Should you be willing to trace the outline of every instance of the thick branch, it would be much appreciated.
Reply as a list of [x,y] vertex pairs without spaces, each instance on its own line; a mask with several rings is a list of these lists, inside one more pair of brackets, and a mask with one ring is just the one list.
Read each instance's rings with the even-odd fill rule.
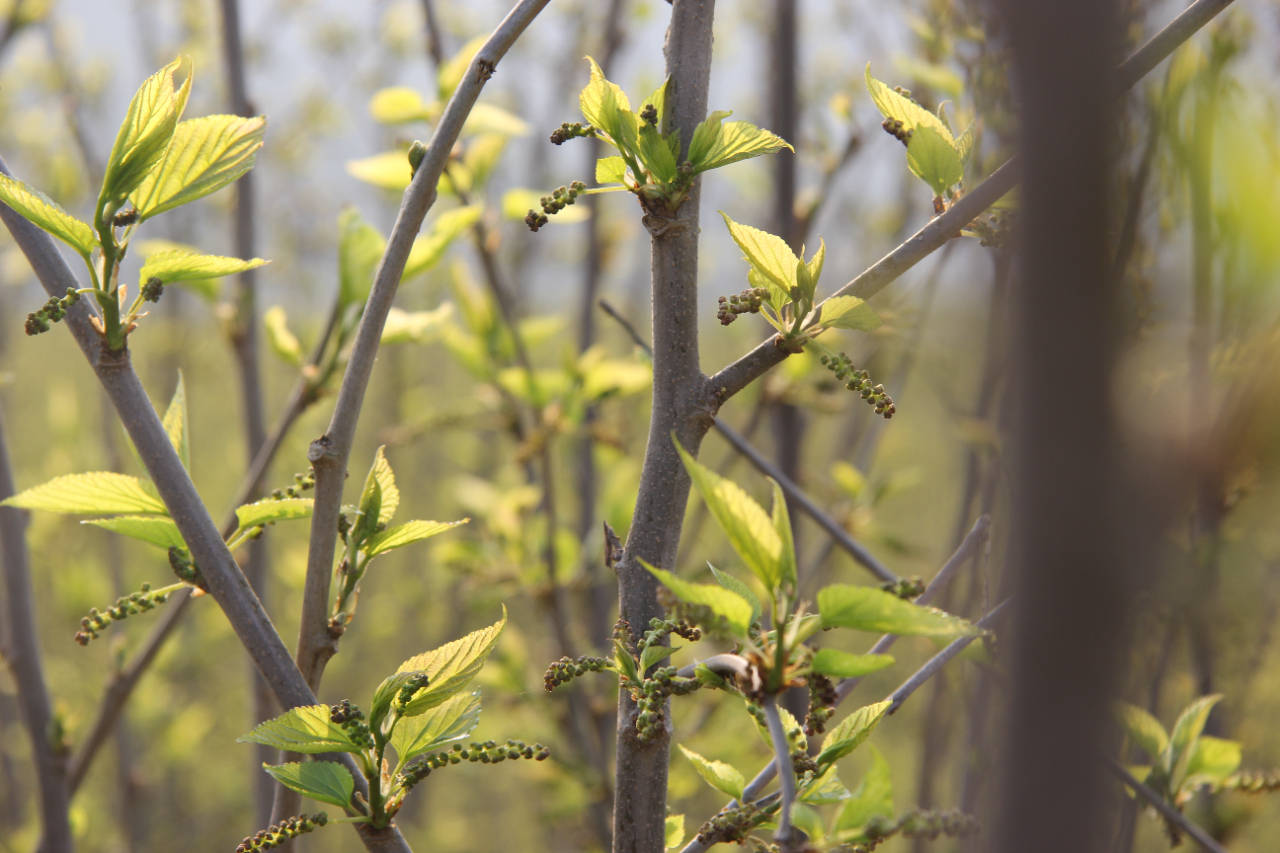
[[[958,234],[961,229],[1012,189],[1019,179],[1017,158],[1011,158],[994,171],[988,178],[960,199],[945,213],[934,219],[897,247],[832,295],[853,295],[866,299],[879,292],[908,270]],[[1124,90],[1131,87],[1229,4],[1232,0],[1198,0],[1176,18],[1121,64],[1115,76]],[[786,358],[789,353],[777,347],[770,338],[708,379],[707,393],[716,408]]]
[[[690,482],[673,444],[673,438],[694,456],[711,422],[710,413],[700,406],[704,379],[699,367],[697,293],[698,192],[697,184],[677,211],[651,209],[644,222],[651,232],[652,317],[654,365],[651,418],[635,511],[618,571],[620,614],[635,630],[643,630],[651,618],[661,616],[654,577],[641,566],[640,559],[657,566],[671,566],[676,556]],[[654,853],[663,849],[670,734],[666,731],[646,741],[639,740],[635,725],[636,707],[625,690],[619,694],[613,850],[617,853]],[[667,37],[666,54],[670,88],[666,105],[666,121],[679,132],[686,148],[695,127],[705,116],[711,57],[713,0],[675,0]]]

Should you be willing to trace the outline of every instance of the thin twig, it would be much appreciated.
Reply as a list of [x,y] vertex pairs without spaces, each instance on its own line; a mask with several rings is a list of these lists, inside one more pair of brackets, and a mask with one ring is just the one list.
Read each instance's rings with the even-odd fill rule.
[[[961,198],[945,213],[935,218],[893,250],[831,295],[852,295],[866,299],[878,293],[912,267],[956,235],[975,218],[1011,190],[1018,181],[1019,168],[1017,158],[1011,158],[999,167],[984,181]],[[1233,0],[1197,0],[1120,65],[1116,76],[1123,90],[1133,85],[1216,15],[1230,4]],[[771,337],[709,378],[706,389],[707,398],[715,408],[786,358],[789,353],[775,345]]]
[[762,704],[774,753],[774,764],[780,768],[780,785],[781,801],[777,827],[774,837],[785,849],[793,842],[793,828],[791,822],[791,809],[796,797],[796,781],[790,751],[790,745],[777,705],[777,695],[768,695]]
[[1226,853],[1226,849],[1212,838],[1206,831],[1194,823],[1172,806],[1154,790],[1137,779],[1126,769],[1109,756],[1104,759],[1105,766],[1136,794],[1145,800],[1165,818],[1180,828],[1210,853]]
[[[3,563],[6,619],[0,649],[17,686],[17,703],[31,746],[34,783],[38,789],[42,838],[39,849],[48,853],[71,853],[73,846],[69,818],[69,789],[65,754],[61,755],[50,736],[53,713],[43,669],[35,616],[35,604],[30,580],[29,557],[25,539],[26,512],[12,507],[0,507],[0,559]],[[0,422],[0,500],[12,496],[15,489],[3,427]]]
[[523,0],[515,6],[474,57],[440,118],[415,176],[404,195],[383,256],[377,268],[329,426],[324,434],[313,442],[308,454],[316,473],[315,499],[297,657],[308,683],[317,683],[336,646],[328,625],[329,591],[335,547],[335,536],[350,452],[358,419],[387,316],[393,302],[410,248],[435,197],[437,185],[462,126],[485,84],[510,47],[549,0]]

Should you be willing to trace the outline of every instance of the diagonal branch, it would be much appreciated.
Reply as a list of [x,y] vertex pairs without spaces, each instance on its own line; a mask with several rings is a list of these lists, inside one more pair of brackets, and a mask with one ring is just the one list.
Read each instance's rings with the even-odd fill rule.
[[436,198],[436,188],[465,120],[499,61],[549,0],[520,0],[472,60],[435,129],[412,183],[405,193],[363,313],[330,424],[324,434],[313,442],[308,454],[316,473],[315,501],[297,654],[299,665],[310,685],[318,684],[325,664],[335,651],[337,638],[328,628],[329,589],[335,549],[335,536],[350,452],[365,393],[373,367],[386,317],[393,302],[411,246],[426,214]]
[[[948,211],[934,219],[889,253],[839,289],[831,296],[852,295],[867,299],[876,294],[960,232],[969,223],[1012,189],[1018,181],[1019,165],[1016,158],[1011,158],[999,167],[984,181],[957,201]],[[1197,0],[1120,65],[1116,76],[1122,89],[1130,88],[1210,20],[1229,5],[1233,0]],[[788,352],[774,345],[771,337],[708,379],[706,393],[711,406],[715,409],[788,356]]]
[[1164,817],[1185,832],[1210,853],[1226,853],[1226,849],[1217,842],[1203,829],[1172,806],[1154,790],[1137,779],[1126,769],[1110,757],[1106,757],[1104,763],[1107,768],[1136,794],[1146,801]]

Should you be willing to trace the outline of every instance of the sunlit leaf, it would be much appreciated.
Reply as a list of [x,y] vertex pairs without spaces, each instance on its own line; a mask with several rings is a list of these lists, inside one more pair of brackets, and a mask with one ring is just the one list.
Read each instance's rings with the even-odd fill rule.
[[683,842],[685,833],[684,824],[685,823],[683,813],[678,815],[669,815],[665,818],[664,829],[664,848],[669,850],[674,848],[678,848]]
[[749,603],[751,607],[751,623],[757,622],[762,612],[762,606],[758,597],[747,584],[732,575],[721,571],[714,566],[708,564],[713,576],[720,585],[732,592],[736,593]]
[[891,703],[889,699],[856,709],[829,732],[824,739],[822,749],[816,760],[820,767],[837,760],[857,748],[871,733],[886,713]]
[[406,279],[425,271],[435,265],[443,256],[448,247],[479,220],[482,210],[480,205],[469,205],[448,210],[435,217],[427,233],[420,235],[415,239],[406,262],[402,278]]
[[309,798],[343,808],[349,807],[354,788],[354,781],[349,771],[343,765],[330,761],[312,761],[301,763],[296,762],[278,765],[263,765],[264,770],[283,785]]
[[797,572],[794,541],[786,499],[780,486],[776,481],[770,480],[773,490],[773,499],[771,511],[773,525],[781,544],[779,553],[778,568],[784,586],[793,589],[797,583]]
[[820,774],[811,778],[808,782],[803,784],[798,792],[798,800],[811,805],[827,805],[844,801],[850,797],[850,792],[840,780],[836,766],[833,764]]
[[293,708],[278,716],[260,724],[248,733],[237,738],[237,742],[260,744],[283,750],[307,754],[317,754],[329,752],[358,752],[362,749],[339,724],[332,722],[330,706],[318,704]]
[[346,171],[355,178],[383,189],[401,191],[408,187],[412,178],[412,170],[404,150],[394,150],[363,158],[346,162]]
[[139,287],[153,278],[166,283],[213,279],[228,275],[236,274],[265,265],[270,262],[260,258],[244,260],[237,258],[204,254],[197,251],[179,248],[172,248],[150,253],[139,270]]
[[422,714],[399,720],[393,729],[390,741],[395,750],[401,766],[418,756],[438,749],[468,736],[478,724],[481,711],[480,693],[476,691],[454,696]]
[[338,264],[339,268],[339,299],[344,306],[356,304],[363,305],[372,287],[375,269],[383,254],[386,243],[380,232],[370,224],[353,208],[345,208],[339,216]]
[[285,309],[279,306],[273,306],[263,313],[263,321],[268,343],[272,350],[288,363],[298,367],[302,367],[303,357],[301,345],[296,337],[288,327]]
[[735,799],[742,800],[745,785],[745,779],[742,773],[734,767],[724,762],[708,759],[680,743],[679,748],[686,758],[691,762],[698,773],[710,786]]
[[864,331],[874,330],[881,325],[881,319],[861,298],[850,295],[841,295],[828,298],[822,304],[818,319],[824,326]]
[[187,101],[192,80],[189,72],[180,90],[175,91],[174,75],[185,63],[184,58],[178,58],[145,80],[131,100],[108,159],[98,202],[100,206],[122,203],[153,171],[165,156]]
[[1128,703],[1120,702],[1115,704],[1115,713],[1126,733],[1132,742],[1154,759],[1162,755],[1168,744],[1168,736],[1160,722],[1146,710]]
[[76,249],[80,255],[87,257],[97,244],[92,226],[74,217],[27,185],[6,175],[0,174],[0,200],[24,218]]
[[1215,787],[1219,786],[1233,773],[1238,769],[1242,759],[1242,750],[1240,742],[1202,734],[1194,743],[1185,770],[1185,778],[1181,786],[1182,790],[1193,789],[1203,784],[1208,784]]
[[883,590],[862,586],[835,584],[822,588],[817,595],[818,607],[824,627],[843,627],[879,633],[926,636],[942,639],[950,639],[981,634],[981,629],[966,620],[937,609],[912,603]]
[[1183,710],[1171,731],[1169,741],[1164,752],[1161,756],[1161,764],[1171,782],[1171,788],[1177,791],[1185,777],[1186,768],[1190,760],[1193,744],[1203,731],[1213,706],[1222,699],[1222,694],[1211,694],[1196,699]]
[[865,72],[866,86],[876,106],[886,118],[895,119],[902,122],[904,131],[913,131],[922,127],[930,128],[937,132],[948,145],[954,148],[954,140],[951,132],[939,117],[930,112],[909,98],[873,77],[868,62]]
[[423,343],[436,339],[444,327],[450,323],[454,315],[454,305],[446,302],[435,309],[427,311],[407,311],[394,307],[389,310],[380,341],[385,345],[410,342]]
[[860,677],[887,668],[895,662],[891,655],[877,654],[855,654],[825,647],[816,652],[811,665],[813,672],[833,678],[847,678]]
[[862,780],[838,815],[834,827],[836,839],[841,842],[852,840],[875,818],[891,819],[894,815],[893,792],[889,765],[881,753],[874,745],[870,745],[871,765]]
[[907,163],[910,171],[930,186],[936,196],[943,196],[949,188],[963,179],[963,161],[953,144],[932,127],[922,126],[915,129],[907,145]]
[[736,553],[771,593],[777,591],[786,579],[785,568],[787,561],[783,554],[784,545],[773,525],[770,515],[737,484],[717,474],[699,463],[677,443],[677,449],[696,489],[728,538]]
[[600,185],[617,184],[625,184],[627,167],[623,157],[613,155],[597,159],[595,170],[595,182]]
[[412,716],[427,711],[463,690],[479,671],[493,648],[506,622],[507,614],[504,605],[502,619],[490,626],[476,631],[442,646],[415,656],[402,663],[397,672],[426,672],[430,685],[417,693],[403,712],[405,716]]
[[644,123],[638,131],[638,153],[641,163],[654,177],[659,183],[670,183],[675,181],[677,165],[675,157],[670,147],[655,127]]
[[81,524],[91,525],[154,545],[167,551],[172,546],[186,551],[186,544],[174,521],[166,516],[146,516],[127,515],[85,520]]
[[730,113],[716,112],[695,129],[694,141],[698,142],[697,150],[691,145],[688,157],[696,174],[743,160],[786,149],[794,152],[794,148],[779,136],[748,122],[739,121],[720,124],[716,127],[710,127],[700,138],[697,132],[704,125],[715,120],[720,121]]
[[442,532],[467,523],[470,519],[463,519],[458,521],[446,522],[415,520],[404,523],[375,534],[367,539],[365,549],[370,557],[396,549],[412,543],[430,538]]
[[642,565],[650,572],[679,599],[688,603],[707,607],[718,616],[724,618],[735,635],[744,637],[747,635],[752,613],[751,607],[743,597],[722,586],[709,584],[700,584],[684,580],[667,571],[656,568],[641,560]]
[[587,57],[591,72],[590,83],[580,92],[579,103],[583,116],[591,125],[607,134],[616,146],[625,152],[634,152],[637,146],[637,119],[625,94],[617,85],[607,80],[599,66],[593,58]]
[[720,212],[733,239],[743,253],[744,258],[751,266],[768,280],[770,287],[789,299],[793,288],[797,287],[796,266],[800,261],[782,238],[759,229],[738,223],[722,211]]
[[239,506],[235,511],[240,529],[245,530],[250,528],[280,521],[308,518],[313,514],[314,502],[312,498],[291,498],[275,499],[270,498]]
[[138,477],[111,472],[90,472],[59,476],[42,484],[23,491],[4,500],[0,504],[27,509],[49,511],[68,514],[152,514],[167,515],[167,508]]
[[215,115],[179,122],[163,160],[142,182],[131,195],[142,220],[206,196],[230,184],[252,168],[265,131],[265,119],[261,117],[245,117],[230,115]]
[[169,404],[162,419],[162,423],[171,443],[185,468],[190,468],[189,451],[189,422],[185,392],[185,385],[182,372],[179,370],[177,383]]
[[371,99],[369,107],[371,116],[378,122],[386,124],[396,124],[430,120],[430,114],[427,104],[416,90],[408,87],[397,86],[385,88],[376,92]]

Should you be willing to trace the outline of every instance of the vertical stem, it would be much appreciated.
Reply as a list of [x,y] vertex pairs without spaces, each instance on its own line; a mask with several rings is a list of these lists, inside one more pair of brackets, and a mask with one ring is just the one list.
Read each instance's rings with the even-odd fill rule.
[[[266,442],[266,430],[259,360],[260,353],[256,306],[256,270],[249,270],[237,275],[229,335],[239,379],[248,464],[252,465],[256,455]],[[238,0],[221,0],[219,5],[223,30],[223,56],[231,111],[245,117],[253,115],[247,92]],[[254,258],[256,224],[254,190],[255,176],[251,170],[234,184],[235,199],[232,217],[233,253],[240,258]],[[250,764],[258,826],[270,819],[273,782],[261,769],[261,764],[275,760],[273,750],[257,744]],[[267,601],[266,579],[269,575],[269,554],[266,536],[251,541],[243,568],[247,579],[265,605]],[[250,667],[253,724],[269,718],[275,709],[270,693],[261,677]]]
[[[655,579],[640,565],[641,558],[654,565],[670,567],[676,555],[690,481],[674,448],[673,437],[695,456],[712,419],[702,402],[704,380],[699,367],[697,333],[697,289],[698,190],[697,185],[677,211],[651,210],[644,220],[651,233],[652,314],[654,361],[651,421],[633,520],[618,570],[621,615],[635,630],[643,630],[650,619],[663,613],[657,600]],[[659,853],[663,848],[670,732],[641,742],[635,729],[636,706],[624,691],[619,698],[613,848],[615,852]],[[671,81],[666,120],[681,133],[682,148],[686,150],[694,127],[705,115],[710,69],[714,0],[674,0],[666,47],[667,71]]]
[[1124,657],[1127,575],[1134,570],[1123,551],[1119,519],[1141,528],[1140,503],[1122,499],[1125,461],[1118,452],[1112,398],[1116,345],[1114,296],[1105,249],[1110,204],[1109,129],[1114,127],[1118,33],[1114,4],[1105,0],[1070,2],[996,3],[1008,24],[1021,117],[1020,143],[1024,173],[1018,269],[1013,290],[1011,337],[1015,382],[1014,516],[1010,568],[1019,599],[1012,634],[1011,688],[1000,791],[1001,817],[992,834],[996,853],[1035,849],[1048,853],[1103,849],[1108,803],[1114,799],[1096,756],[1109,740],[1108,701]]
[[[10,507],[0,507],[0,557],[3,561],[5,600],[5,624],[2,637],[4,657],[17,685],[19,709],[31,743],[34,776],[39,795],[42,839],[39,849],[45,853],[70,853],[73,848],[68,814],[69,802],[65,755],[60,755],[51,739],[52,710],[42,666],[35,617],[35,604],[31,586],[28,555],[25,538],[26,516],[24,511]],[[2,422],[0,422],[0,499],[13,495],[15,491]]]

